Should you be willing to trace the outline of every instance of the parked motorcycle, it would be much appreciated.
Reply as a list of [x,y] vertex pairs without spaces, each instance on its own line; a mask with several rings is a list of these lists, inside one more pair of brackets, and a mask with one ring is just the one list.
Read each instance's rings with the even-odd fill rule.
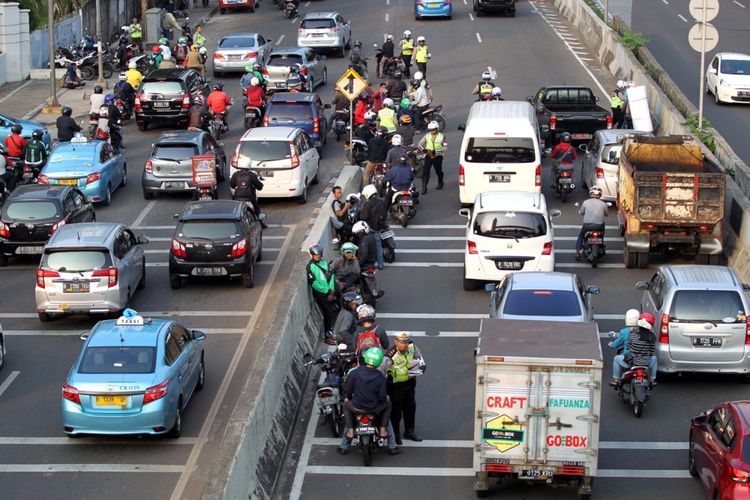
[[573,180],[574,165],[570,164],[562,164],[558,162],[555,162],[553,169],[555,177],[553,183],[554,188],[560,196],[562,203],[565,203],[567,195],[572,192],[575,187]]
[[344,424],[343,402],[340,393],[346,371],[357,361],[356,353],[346,352],[347,344],[339,344],[336,351],[323,353],[320,358],[316,360],[308,353],[303,358],[303,366],[321,365],[321,369],[325,374],[324,381],[318,385],[316,393],[316,400],[319,411],[324,419],[323,424],[327,424],[333,436],[339,438],[343,432]]

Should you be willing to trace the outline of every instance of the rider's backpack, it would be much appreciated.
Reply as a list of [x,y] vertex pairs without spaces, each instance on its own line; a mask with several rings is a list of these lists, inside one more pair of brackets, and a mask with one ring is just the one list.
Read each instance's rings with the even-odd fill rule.
[[235,198],[240,199],[248,199],[252,197],[253,191],[252,181],[251,174],[249,170],[238,170],[236,179]]
[[377,325],[371,330],[367,330],[359,333],[356,338],[356,351],[359,353],[363,352],[372,347],[382,348],[378,335],[377,330]]

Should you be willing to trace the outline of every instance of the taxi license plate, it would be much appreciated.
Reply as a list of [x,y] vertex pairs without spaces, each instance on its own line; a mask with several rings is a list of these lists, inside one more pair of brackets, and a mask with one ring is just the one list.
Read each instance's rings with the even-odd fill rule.
[[162,102],[156,101],[158,102],[153,102],[153,106],[156,108],[165,108],[169,107],[169,102]]
[[20,246],[16,248],[15,254],[39,254],[43,253],[43,246]]
[[545,480],[552,477],[554,475],[554,471],[551,469],[521,469],[518,473],[519,479],[530,479]]
[[193,271],[195,275],[200,276],[220,276],[226,274],[225,268],[221,267],[196,267]]
[[692,345],[695,347],[716,348],[720,348],[722,345],[722,337],[692,337]]
[[375,433],[375,427],[371,426],[358,426],[356,429],[356,434],[359,435],[363,435],[368,434]]
[[508,174],[491,174],[489,177],[489,181],[492,182],[507,183],[511,181],[511,176]]
[[127,396],[123,395],[96,395],[96,406],[127,406]]
[[66,185],[77,185],[78,183],[78,179],[58,179],[57,183],[59,184]]
[[88,293],[90,290],[90,282],[63,282],[63,293]]

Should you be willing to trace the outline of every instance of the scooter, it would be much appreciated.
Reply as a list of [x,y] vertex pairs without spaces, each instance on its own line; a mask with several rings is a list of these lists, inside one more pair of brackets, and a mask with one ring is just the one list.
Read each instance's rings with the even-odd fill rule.
[[321,365],[321,370],[326,374],[323,382],[319,384],[316,393],[316,400],[319,411],[324,418],[323,425],[327,424],[334,438],[340,437],[344,428],[344,420],[343,405],[340,393],[346,371],[357,361],[356,353],[346,351],[347,345],[342,343],[337,346],[337,351],[323,353],[320,358],[316,360],[308,353],[303,358],[303,366]]
[[375,416],[371,413],[355,414],[355,425],[354,434],[358,442],[358,447],[362,455],[364,465],[369,466],[372,461],[372,453],[378,449],[387,446],[387,438],[384,438],[379,435],[377,424],[375,421]]
[[575,185],[572,178],[574,169],[574,165],[570,164],[563,164],[556,162],[554,165],[554,170],[555,178],[553,184],[556,191],[557,191],[561,198],[562,203],[565,203],[567,195],[572,192],[575,187]]
[[217,140],[219,140],[222,134],[228,130],[228,126],[224,122],[224,113],[212,113],[212,119],[209,126],[209,131],[212,136]]
[[336,141],[339,142],[346,131],[347,127],[349,111],[347,110],[335,110],[334,113],[335,113],[333,123],[334,127],[333,129],[336,136]]
[[245,129],[260,127],[262,123],[261,116],[261,109],[258,107],[250,105],[245,105],[245,112],[244,125]]
[[593,230],[585,232],[582,252],[583,256],[591,263],[592,268],[597,268],[598,263],[605,253],[605,247],[603,239],[603,232]]
[[373,168],[374,168],[371,180],[371,184],[372,184],[376,187],[378,196],[383,197],[386,195],[386,187],[385,176],[387,172],[386,163],[376,163]]
[[410,189],[406,190],[396,191],[389,187],[388,192],[391,197],[390,202],[390,212],[394,220],[398,221],[403,228],[406,228],[410,219],[416,216],[415,199],[418,195],[414,186],[411,184]]
[[393,230],[392,230],[387,224],[380,234],[383,251],[383,257],[385,262],[390,263],[395,262],[396,258],[396,251],[397,243],[395,240],[395,234]]
[[[618,384],[615,388],[617,393],[625,403],[632,406],[634,414],[638,419],[642,416],[643,408],[650,397],[650,392],[652,388],[649,375],[649,368],[645,366],[631,366],[631,368],[623,373]],[[614,331],[609,331],[608,335],[612,340],[619,335]],[[617,351],[617,354],[621,354],[623,350],[621,346]]]

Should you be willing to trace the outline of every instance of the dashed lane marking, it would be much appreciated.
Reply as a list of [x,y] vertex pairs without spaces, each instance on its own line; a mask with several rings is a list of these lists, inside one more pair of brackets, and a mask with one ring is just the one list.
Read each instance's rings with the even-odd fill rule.
[[474,14],[470,13],[468,14],[471,21],[474,21],[475,20],[473,15]]
[[385,13],[385,22],[388,22],[389,20],[389,13]]
[[6,378],[0,386],[0,397],[5,392],[12,383],[18,376],[20,373],[20,371],[12,371]]
[[[334,475],[380,476],[411,476],[434,477],[474,477],[474,468],[449,468],[441,467],[437,468],[421,467],[374,467],[352,466],[340,466],[332,467],[328,465],[322,466],[309,466],[305,469],[307,474]],[[635,469],[598,469],[597,477],[622,478],[655,478],[678,479],[693,479],[687,470]]]
[[[30,445],[49,446],[72,445],[104,445],[108,446],[123,445],[153,445],[157,442],[152,439],[138,439],[126,440],[89,437],[83,437],[73,440],[67,437],[0,437],[0,446]],[[196,438],[186,437],[182,437],[178,440],[166,440],[160,439],[157,446],[174,445],[192,445],[196,443]]]
[[733,4],[734,3],[738,6],[744,9],[745,7],[746,9],[745,5],[744,5],[736,0],[733,0]]
[[[189,311],[168,310],[164,311],[140,311],[141,316],[173,316],[196,317],[219,317],[223,316],[242,317],[248,317],[253,315],[255,311],[238,311],[234,310],[220,311]],[[37,318],[39,314],[35,313],[0,313],[0,319],[31,318]]]
[[282,34],[277,40],[275,44],[275,45],[279,46],[285,37],[285,34]]
[[482,39],[479,33],[475,33],[477,41],[479,42],[477,43],[482,43]]
[[0,464],[0,473],[82,473],[86,472],[93,473],[175,473],[182,473],[185,467],[181,465],[130,464]]
[[676,16],[681,19],[683,22],[688,23],[688,21],[683,15],[679,14]]
[[[78,336],[89,331],[90,330],[5,330],[3,334],[10,336],[42,336],[49,337]],[[244,328],[200,328],[201,331],[209,335],[239,335],[244,332]]]

